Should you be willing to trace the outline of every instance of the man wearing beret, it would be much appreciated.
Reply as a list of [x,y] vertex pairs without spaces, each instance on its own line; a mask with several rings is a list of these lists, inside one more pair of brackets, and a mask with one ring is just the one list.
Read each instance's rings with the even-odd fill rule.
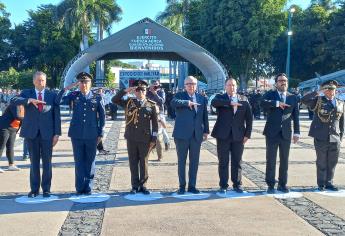
[[[62,100],[68,103],[73,102],[73,114],[70,125],[68,134],[71,138],[75,164],[75,186],[77,195],[85,194],[87,195],[91,194],[94,176],[95,168],[96,146],[102,139],[104,131],[105,119],[105,112],[104,103],[101,96],[92,92],[91,90],[91,84],[92,76],[85,72],[81,72],[76,77],[78,81],[61,90],[57,98],[59,102]],[[63,96],[65,92],[78,85],[79,87],[79,91],[75,91]]]
[[337,187],[333,185],[333,180],[336,166],[338,161],[341,143],[344,131],[344,102],[335,97],[335,93],[338,83],[333,80],[322,82],[320,91],[315,91],[302,97],[301,102],[308,106],[314,113],[313,120],[310,127],[309,136],[314,137],[314,144],[316,152],[317,179],[318,189],[323,192],[325,189],[333,191],[338,191]]
[[[279,174],[277,190],[286,193],[290,192],[287,186],[288,176],[288,163],[291,140],[295,143],[299,140],[300,131],[298,97],[292,94],[287,91],[288,85],[288,79],[284,73],[280,73],[275,78],[275,84],[276,90],[271,90],[264,94],[261,105],[267,115],[267,121],[265,125],[263,133],[266,138],[266,175],[265,179],[268,186],[267,193],[271,194],[274,193],[277,152],[279,148],[280,163],[279,164]],[[292,133],[292,120],[293,122],[293,136]]]
[[[148,160],[150,151],[154,148],[157,140],[158,124],[156,103],[146,98],[147,86],[147,82],[140,80],[136,80],[130,88],[120,90],[112,99],[112,102],[123,107],[125,109],[126,123],[125,133],[124,135],[127,141],[127,146],[131,177],[131,182],[132,188],[130,193],[133,194],[140,192],[144,194],[150,194],[149,190],[145,187],[148,179]],[[132,93],[133,91],[135,95],[135,98],[130,97],[122,98],[127,94]]]

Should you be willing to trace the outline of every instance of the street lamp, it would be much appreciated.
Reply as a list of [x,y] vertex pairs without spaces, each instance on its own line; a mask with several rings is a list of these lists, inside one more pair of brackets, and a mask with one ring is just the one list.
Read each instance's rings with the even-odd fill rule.
[[294,11],[295,13],[295,8],[293,7],[289,9],[288,18],[288,29],[287,36],[288,42],[287,53],[286,70],[287,79],[289,80],[290,76],[290,53],[291,41],[291,37],[293,33],[291,29],[291,22]]

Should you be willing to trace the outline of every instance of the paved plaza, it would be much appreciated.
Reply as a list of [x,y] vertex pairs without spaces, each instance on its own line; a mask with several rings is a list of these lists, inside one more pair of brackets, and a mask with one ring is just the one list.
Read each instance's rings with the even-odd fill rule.
[[[207,198],[203,199],[184,199],[172,197],[178,186],[176,151],[173,142],[169,151],[165,152],[163,160],[158,162],[156,153],[151,154],[149,164],[149,175],[148,188],[159,197],[151,201],[135,201],[126,199],[130,188],[130,174],[125,140],[123,136],[125,126],[122,115],[118,121],[107,121],[106,126],[105,148],[110,151],[110,155],[97,155],[95,191],[108,194],[111,198],[106,202],[82,204],[73,202],[69,199],[74,193],[74,166],[71,143],[67,135],[69,116],[63,116],[62,130],[63,134],[54,150],[53,159],[53,168],[52,193],[60,198],[56,201],[38,204],[18,204],[15,199],[29,192],[29,161],[21,161],[22,151],[22,140],[18,139],[16,149],[16,163],[22,170],[18,172],[7,172],[0,174],[0,235],[204,235],[345,235],[345,193],[335,196],[323,195],[316,191],[316,180],[315,151],[313,147],[313,139],[307,136],[310,122],[303,113],[301,120],[301,138],[299,143],[291,145],[288,184],[292,191],[291,197],[278,194],[274,196],[265,194],[266,186],[264,181],[265,165],[265,139],[262,133],[265,121],[254,121],[252,137],[246,144],[243,159],[243,188],[250,194],[234,195],[225,198],[216,194],[218,187],[218,162],[216,152],[216,141],[210,137],[202,146],[197,185]],[[345,148],[342,149],[335,176],[335,184],[345,190]],[[7,158],[1,157],[0,168],[7,169]],[[210,130],[212,130],[216,117],[210,115]],[[168,130],[171,136],[173,124],[170,120]]]

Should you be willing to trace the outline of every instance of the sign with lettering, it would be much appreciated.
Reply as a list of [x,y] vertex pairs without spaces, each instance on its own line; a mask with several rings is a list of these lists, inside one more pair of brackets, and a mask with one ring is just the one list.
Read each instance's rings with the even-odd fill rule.
[[148,28],[146,28],[143,33],[145,34],[141,35],[137,35],[135,39],[131,39],[129,43],[129,50],[132,51],[163,51],[164,49],[164,45],[163,41],[153,34],[153,30]]
[[143,80],[147,82],[151,81],[152,80],[159,80],[160,78],[160,71],[158,70],[120,70],[119,72],[120,88],[126,88],[130,86],[134,81],[135,80]]

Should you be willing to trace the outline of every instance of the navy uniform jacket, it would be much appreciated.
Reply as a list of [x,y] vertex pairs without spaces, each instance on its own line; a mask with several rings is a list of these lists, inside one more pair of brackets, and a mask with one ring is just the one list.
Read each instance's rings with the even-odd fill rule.
[[293,121],[294,134],[300,134],[299,114],[298,97],[288,92],[286,94],[286,99],[285,103],[291,106],[284,109],[284,110],[279,107],[276,107],[276,102],[280,100],[280,96],[276,90],[271,90],[264,94],[261,102],[261,106],[267,114],[267,121],[263,133],[267,137],[274,137],[281,132],[284,139],[291,140],[292,136],[291,122]]
[[200,104],[197,108],[197,112],[195,115],[195,111],[190,109],[188,105],[190,97],[187,92],[178,92],[174,97],[171,102],[171,106],[175,109],[176,116],[174,129],[173,132],[173,137],[179,139],[183,139],[187,140],[191,139],[194,134],[196,141],[202,142],[204,132],[205,133],[209,134],[209,127],[207,109],[207,99],[203,96],[197,93],[195,93],[196,98],[196,102]]
[[24,89],[18,97],[12,97],[11,104],[16,105],[23,105],[25,108],[25,115],[22,124],[20,133],[20,137],[28,138],[33,139],[37,137],[39,131],[41,136],[44,140],[52,139],[54,135],[61,135],[61,122],[60,109],[59,105],[56,101],[56,93],[53,92],[46,89],[44,91],[44,102],[47,103],[43,105],[43,109],[41,113],[32,103],[28,104],[28,99],[30,98],[37,99],[35,89]]
[[[218,94],[212,101],[212,106],[217,109],[217,120],[214,127],[211,136],[220,139],[224,139],[231,138],[235,141],[243,141],[244,136],[250,138],[251,136],[253,119],[250,105],[246,97],[237,95],[238,101],[243,106],[238,106],[235,114],[233,108],[230,104],[229,96],[225,93],[226,94]],[[230,138],[230,132],[233,135]]]
[[[317,92],[312,92],[302,97],[301,102],[308,106],[311,110],[315,109],[312,123],[311,124],[309,132],[309,136],[310,136],[322,141],[329,141],[331,136],[337,140],[341,141],[343,136],[344,130],[344,102],[336,98],[336,105],[335,107],[327,102],[327,98],[324,96],[317,96]],[[317,105],[318,99],[320,99],[319,104],[317,108],[315,106]],[[322,119],[321,121],[320,116]]]
[[104,133],[105,119],[105,110],[103,101],[101,96],[90,91],[90,95],[87,98],[79,91],[72,92],[63,97],[65,91],[61,90],[58,95],[57,100],[60,104],[61,99],[63,103],[66,102],[68,103],[73,102],[73,114],[69,129],[68,136],[72,138],[79,139],[95,139],[98,137],[102,137]]
[[121,90],[112,98],[112,102],[123,107],[126,113],[126,127],[124,136],[128,140],[139,142],[147,143],[156,141],[158,130],[158,124],[156,103],[146,98],[141,106],[139,101],[135,98],[131,98],[123,99],[123,96],[127,93],[123,90]]

